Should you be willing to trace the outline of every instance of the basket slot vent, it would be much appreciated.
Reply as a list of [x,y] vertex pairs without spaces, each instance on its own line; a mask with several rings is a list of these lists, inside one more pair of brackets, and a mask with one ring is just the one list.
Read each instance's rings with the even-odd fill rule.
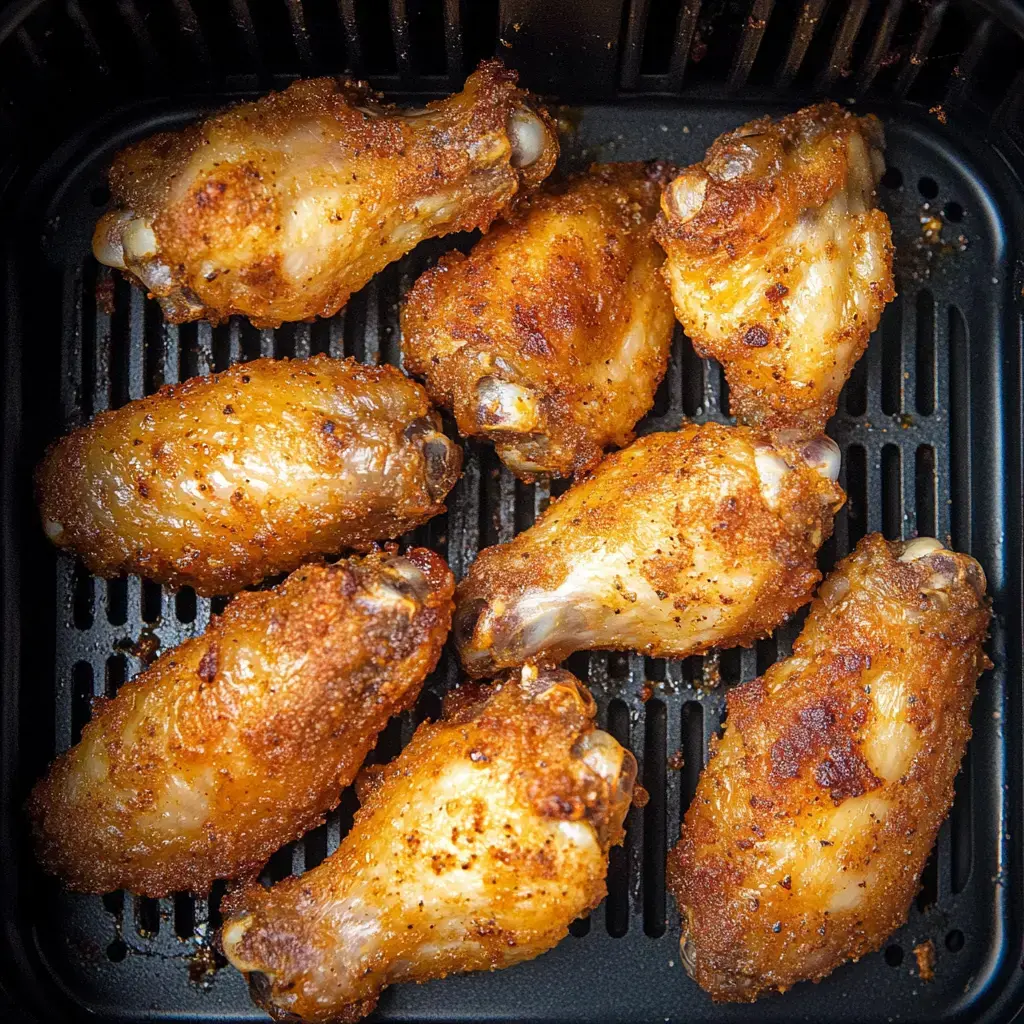
[[882,447],[881,459],[882,531],[885,537],[890,540],[901,539],[903,530],[903,500],[901,470],[901,455],[899,447],[893,444],[887,444]]
[[972,801],[973,777],[973,750],[969,744],[955,782],[955,797],[948,821],[949,841],[949,881],[952,894],[960,894],[967,886],[971,874],[973,858],[973,824]]
[[262,49],[258,38],[250,9],[247,0],[229,0],[232,18],[235,27],[241,39],[245,51],[249,59],[251,70],[260,75],[263,71],[264,63]]
[[811,41],[816,31],[826,4],[826,0],[804,0],[796,24],[793,29],[786,57],[776,76],[776,84],[781,87],[789,85],[801,67]]
[[[626,823],[627,834],[624,845],[613,847],[610,854],[607,882],[608,892],[605,909],[605,924],[608,934],[617,938],[626,935],[629,929],[629,893],[631,852],[636,843],[636,835],[641,815],[634,805],[627,814]],[[608,704],[607,721],[607,730],[621,745],[637,750],[631,743],[629,706],[623,700],[616,698]],[[592,662],[598,660],[602,656],[592,656]]]
[[[880,363],[880,403],[882,413],[889,416],[901,414],[903,408],[903,389],[904,381],[903,318],[904,304],[902,299],[899,295],[884,310],[880,325],[881,342]],[[898,283],[897,290],[902,291]]]
[[931,445],[922,445],[917,448],[915,455],[915,482],[914,486],[916,530],[919,535],[928,536],[937,536],[938,530],[936,519],[936,492],[937,488],[935,450]]
[[894,88],[894,94],[901,98],[905,96],[917,77],[928,57],[936,37],[940,30],[948,5],[947,0],[939,0],[926,10],[921,28],[913,44],[908,61],[901,69]]
[[744,24],[736,58],[729,73],[727,87],[731,90],[739,90],[746,84],[774,6],[774,0],[753,0],[749,14]]
[[87,724],[91,716],[91,706],[94,693],[94,677],[92,665],[85,661],[78,661],[73,665],[71,681],[72,694],[71,703],[71,732],[70,745],[74,745],[80,740],[83,727]]
[[868,52],[855,80],[855,92],[860,97],[869,90],[882,66],[883,59],[888,59],[890,48],[904,5],[905,0],[889,0],[871,42]]
[[816,91],[826,91],[838,80],[849,74],[853,49],[869,7],[871,0],[856,0],[847,6],[845,14],[836,34],[830,55],[816,82]]
[[109,698],[113,698],[127,679],[128,669],[126,656],[122,654],[107,657],[104,668],[104,686],[103,695]]
[[970,339],[963,316],[958,308],[951,305],[947,310],[949,366],[950,466],[950,495],[957,495],[950,508],[952,544],[958,550],[970,552],[972,508],[970,453],[971,436],[970,415],[971,400]]
[[643,847],[643,917],[645,934],[657,938],[664,934],[666,927],[665,861],[667,852],[666,813],[668,799],[666,774],[668,755],[667,716],[665,704],[661,700],[650,699],[645,706],[644,787],[650,796],[643,810],[645,841]]
[[307,26],[305,14],[301,0],[287,0],[287,8],[291,29],[292,37],[301,66],[307,72],[311,69],[314,63],[313,51]]
[[950,76],[943,104],[948,112],[954,112],[961,107],[966,97],[980,62],[987,49],[994,23],[990,16],[981,20],[972,33],[970,42],[956,63]]
[[935,302],[932,294],[928,289],[923,289],[916,295],[915,329],[915,408],[919,415],[932,415],[935,407],[936,381]]
[[162,76],[165,70],[165,64],[161,50],[155,46],[145,20],[134,0],[116,0],[116,7],[135,44],[140,57],[144,75],[154,77]]
[[412,62],[410,52],[408,17],[407,6],[405,0],[390,0],[389,5],[391,32],[398,71],[401,77],[405,79],[410,77],[412,70]]
[[95,33],[78,0],[67,0],[66,8],[68,17],[92,58],[90,63],[96,73],[106,76],[111,72],[110,63],[106,58]]

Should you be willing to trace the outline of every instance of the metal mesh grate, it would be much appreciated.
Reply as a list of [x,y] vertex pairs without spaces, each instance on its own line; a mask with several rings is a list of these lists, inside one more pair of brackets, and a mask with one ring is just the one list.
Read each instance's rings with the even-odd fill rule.
[[[1014,584],[1000,553],[1006,522],[987,494],[1000,470],[998,409],[1003,378],[992,366],[1005,358],[1001,307],[976,287],[1003,275],[996,186],[918,126],[897,122],[889,127],[889,170],[883,195],[900,253],[898,293],[848,387],[830,431],[844,451],[842,483],[850,498],[820,559],[824,571],[872,529],[894,537],[934,532],[984,563],[998,601]],[[381,1000],[382,1017],[471,1020],[514,1013],[523,1019],[659,1017],[716,1020],[720,1012],[681,976],[675,911],[665,890],[664,857],[694,790],[710,737],[719,726],[727,687],[758,674],[790,648],[799,620],[751,649],[677,662],[620,654],[576,654],[567,665],[589,683],[599,703],[601,724],[636,753],[649,802],[629,812],[626,847],[612,851],[608,899],[552,953],[514,970],[392,990]],[[65,183],[54,215],[70,226],[68,241],[49,255],[62,279],[62,360],[38,386],[60,388],[62,429],[172,382],[258,356],[352,355],[366,362],[399,361],[398,310],[401,295],[449,242],[427,245],[377,277],[332,320],[260,331],[237,319],[221,327],[165,325],[154,305],[87,256],[87,229],[104,197],[99,173],[109,154],[99,151]],[[991,646],[998,669],[984,680],[975,713],[975,737],[958,784],[955,810],[942,831],[909,922],[885,952],[843,969],[820,986],[806,986],[757,1008],[765,1021],[805,1014],[845,1021],[863,1016],[857,992],[904,1020],[936,1020],[977,978],[1007,917],[991,914],[1008,867],[1003,831],[1007,743],[998,716],[1008,715],[1006,629],[1013,649],[1020,637],[998,619]],[[219,922],[220,886],[209,900],[183,896],[157,901],[116,894],[102,898],[68,895],[50,880],[40,884],[34,939],[51,975],[77,1005],[140,1020],[155,1007],[178,1020],[198,1013],[233,1018],[254,1015],[239,976],[229,970],[208,972],[214,961],[207,940]],[[201,631],[218,605],[187,590],[174,594],[136,578],[101,582],[64,558],[56,560],[53,725],[42,742],[37,722],[23,725],[35,769],[77,739],[94,695],[109,695],[141,669],[153,637],[163,649]],[[449,500],[449,511],[412,535],[445,555],[460,578],[480,547],[506,540],[528,526],[565,483],[525,485],[515,480],[488,447],[469,444],[464,475]],[[567,147],[568,162],[666,156],[682,161],[697,160],[715,135],[753,115],[752,107],[666,109],[635,105],[585,108],[577,137]],[[663,385],[642,431],[677,428],[683,418],[728,420],[728,396],[720,367],[698,359],[680,332]],[[314,866],[335,849],[350,823],[356,800],[349,792],[325,825],[273,857],[264,872],[269,881]],[[447,652],[415,709],[383,733],[372,758],[394,757],[422,717],[437,715],[440,694],[458,678],[455,659]],[[900,965],[912,945],[930,936],[938,949],[937,980],[923,991]],[[922,242],[922,216],[942,219],[941,243]],[[570,1006],[564,989],[566,972],[574,974]]]

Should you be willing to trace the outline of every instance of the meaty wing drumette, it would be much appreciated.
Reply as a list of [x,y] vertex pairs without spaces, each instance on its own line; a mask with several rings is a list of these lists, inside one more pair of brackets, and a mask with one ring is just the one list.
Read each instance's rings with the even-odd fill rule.
[[397,536],[444,510],[443,499],[458,478],[462,452],[443,433],[423,389],[392,367],[377,368],[320,356],[304,360],[260,360],[162,389],[158,393],[101,415],[52,446],[36,472],[36,489],[45,531],[55,544],[78,553],[91,571],[107,577],[130,571],[173,586],[190,585],[203,595],[231,593],[324,553],[336,553],[344,547]]
[[792,445],[752,430],[709,423],[674,432],[649,435],[605,459],[591,476],[575,484],[530,528],[509,542],[483,551],[458,589],[454,635],[467,672],[478,677],[534,658],[555,664],[577,649],[636,649],[652,656],[683,657],[713,648],[748,644],[770,632],[809,599],[819,577],[814,557],[845,497],[836,483],[840,451],[828,438]]
[[453,410],[462,435],[492,438],[502,460],[518,475],[529,480],[534,474],[569,475],[595,464],[606,447],[629,443],[635,423],[649,410],[666,367],[674,325],[670,296],[660,273],[665,255],[650,234],[662,187],[674,172],[667,164],[598,164],[563,186],[534,195],[478,243],[468,257],[452,252],[417,281],[401,314],[405,369],[424,378],[433,400]]
[[716,358],[725,366],[733,410],[746,422],[819,431],[834,412],[840,390],[863,351],[886,303],[894,297],[890,227],[886,214],[874,208],[874,188],[884,168],[882,127],[874,116],[856,117],[831,102],[805,109],[776,121],[763,117],[717,139],[702,163],[685,169],[665,190],[656,235],[669,254],[665,270],[679,319],[700,354]]
[[444,562],[430,550],[412,549],[405,557],[378,553],[333,564],[299,569],[275,589],[239,595],[205,633],[169,651],[99,708],[77,745],[61,756],[34,789],[29,804],[40,861],[75,889],[97,893],[122,888],[149,896],[164,896],[176,890],[207,891],[213,881],[256,871],[275,850],[319,824],[352,779],[388,718],[412,704],[436,663],[450,625],[454,579]]
[[115,206],[97,224],[92,247],[99,261],[125,270],[158,298],[169,321],[220,320],[238,312],[260,327],[333,314],[376,273],[426,238],[487,226],[522,191],[537,185],[553,168],[559,149],[552,123],[516,86],[516,74],[491,60],[470,76],[461,94],[406,112],[382,103],[364,84],[327,78],[296,82],[283,91],[211,116],[178,132],[157,134],[120,152],[109,175]]
[[609,735],[594,728],[595,702],[569,672],[528,669],[493,688],[455,691],[440,722],[422,725],[400,757],[365,782],[353,828],[334,854],[314,870],[265,890],[256,884],[237,896],[223,931],[223,948],[231,963],[248,974],[253,998],[277,1018],[315,1022],[354,1021],[372,1010],[382,989],[393,983],[439,978],[455,972],[496,969],[534,958],[560,942],[572,921],[595,907],[605,895],[609,846],[623,841],[622,825],[631,797],[637,762]]
[[876,534],[866,537],[822,585],[792,656],[729,694],[726,730],[714,749],[684,822],[681,840],[669,856],[669,882],[683,915],[683,962],[698,983],[719,1000],[753,1001],[760,993],[823,977],[844,961],[876,950],[905,919],[927,858],[953,797],[953,784],[970,734],[969,715],[978,676],[988,664],[982,648],[990,619],[982,569],[972,558],[946,550],[929,537],[889,544]]

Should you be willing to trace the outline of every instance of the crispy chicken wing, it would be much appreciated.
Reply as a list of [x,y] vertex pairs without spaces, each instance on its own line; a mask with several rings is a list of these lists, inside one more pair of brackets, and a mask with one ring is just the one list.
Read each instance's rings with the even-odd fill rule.
[[175,586],[188,584],[204,595],[231,593],[322,554],[379,539],[393,538],[444,510],[443,499],[458,478],[462,450],[445,437],[423,389],[392,367],[373,367],[317,356],[306,360],[258,360],[215,375],[193,379],[99,416],[52,446],[37,471],[36,486],[45,532],[55,544],[78,553],[92,572],[108,577],[129,571]]
[[390,717],[412,704],[436,663],[450,625],[454,579],[442,559],[426,549],[413,549],[404,557],[379,552],[330,565],[300,568],[276,589],[240,594],[204,634],[169,651],[109,701],[102,701],[78,744],[60,757],[34,789],[29,802],[39,858],[46,869],[62,876],[73,889],[100,893],[120,888],[150,896],[164,896],[176,890],[207,891],[213,881],[258,870],[273,851],[316,826],[337,802]]
[[231,963],[248,974],[253,998],[277,1018],[312,1022],[353,1021],[372,1010],[381,991],[391,983],[436,979],[455,972],[501,968],[536,957],[560,942],[572,921],[595,907],[604,896],[609,846],[623,841],[622,823],[631,798],[637,763],[611,736],[594,728],[595,704],[587,691],[569,672],[527,669],[496,687],[455,692],[440,723],[421,725],[408,748],[378,775],[365,780],[353,829],[333,856],[311,871],[266,890],[254,885],[235,899],[236,910],[223,927],[223,948]]
[[574,651],[595,648],[634,649],[653,656],[683,657],[713,648],[748,644],[770,632],[809,599],[819,577],[814,557],[845,497],[836,483],[840,451],[828,438],[792,445],[747,428],[707,424],[644,437],[606,459],[591,476],[573,486],[527,532],[481,553],[457,592],[455,638],[467,672],[478,677],[534,658],[555,664]]
[[157,134],[120,152],[109,175],[115,206],[97,224],[92,247],[99,262],[123,269],[158,298],[169,321],[178,322],[205,318],[215,322],[238,312],[260,327],[333,314],[377,272],[427,238],[488,226],[520,192],[534,187],[552,170],[559,151],[552,121],[515,86],[517,75],[496,61],[487,61],[468,79],[462,92],[420,110],[402,111],[384,103],[362,83],[327,78],[296,82],[282,92],[218,113],[178,132]]
[[629,443],[635,423],[649,410],[667,364],[674,324],[670,295],[660,273],[665,255],[650,235],[662,187],[675,171],[664,163],[596,165],[564,186],[530,197],[509,220],[486,235],[467,257],[455,251],[419,278],[402,311],[402,343],[406,369],[424,378],[433,400],[453,410],[462,435],[491,437],[502,460],[518,475],[528,480],[535,474],[570,475],[596,464],[605,448]]
[[752,1001],[765,991],[824,977],[842,962],[877,949],[905,919],[930,849],[953,798],[953,781],[970,734],[969,714],[978,676],[989,665],[982,649],[990,619],[982,569],[971,557],[949,551],[930,538],[891,543],[870,534],[822,585],[792,656],[729,694],[727,727],[704,772],[677,845],[669,856],[669,883],[683,915],[683,961],[691,975],[717,1000]]
[[701,355],[715,357],[724,364],[734,411],[747,422],[820,431],[835,410],[838,394],[864,349],[886,303],[894,297],[890,227],[885,213],[874,208],[874,188],[884,169],[882,127],[874,116],[856,117],[832,103],[810,107],[774,122],[765,116],[721,137],[712,145],[703,163],[687,168],[665,190],[655,233],[669,255],[665,268],[679,320]]

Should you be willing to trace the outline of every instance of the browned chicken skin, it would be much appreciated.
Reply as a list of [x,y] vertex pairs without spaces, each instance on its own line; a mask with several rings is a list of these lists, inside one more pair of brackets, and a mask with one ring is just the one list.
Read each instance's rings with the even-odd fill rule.
[[205,893],[216,878],[232,878],[258,870],[274,850],[316,826],[337,802],[390,717],[411,705],[437,661],[450,625],[454,579],[442,559],[426,549],[412,549],[405,557],[378,552],[329,565],[300,568],[275,589],[238,595],[205,633],[165,653],[149,669],[100,706],[76,746],[61,756],[34,789],[29,804],[40,862],[76,890],[103,892],[121,888],[149,896],[165,896],[178,889]]
[[665,267],[678,318],[700,354],[716,358],[724,365],[733,409],[742,421],[773,427],[793,427],[817,433],[835,411],[838,395],[894,293],[890,228],[886,215],[875,207],[874,189],[884,169],[882,127],[875,117],[855,117],[832,102],[803,109],[777,121],[765,116],[717,139],[702,163],[685,169],[665,190],[655,233],[669,255]]
[[79,554],[90,570],[105,577],[130,572],[175,586],[190,585],[203,595],[231,593],[322,554],[399,535],[444,510],[443,499],[459,477],[462,450],[445,437],[423,389],[392,367],[373,367],[317,356],[304,360],[260,360],[162,389],[156,394],[99,416],[52,446],[36,472],[37,496],[46,535],[57,545]]
[[482,551],[458,589],[454,636],[466,671],[477,677],[532,659],[555,664],[574,651],[595,648],[638,650],[652,656],[679,658],[716,648],[748,644],[769,633],[808,600],[819,577],[814,557],[845,497],[835,482],[839,468],[839,449],[827,438],[791,444],[751,429],[710,423],[644,437],[606,458],[590,476],[575,484],[530,528],[509,542]]
[[822,585],[792,656],[729,694],[726,730],[714,747],[669,863],[669,884],[683,915],[683,961],[691,975],[717,1000],[752,1001],[766,991],[824,977],[843,962],[877,949],[904,921],[934,839],[953,799],[953,783],[970,734],[969,715],[978,676],[989,665],[982,648],[990,619],[982,569],[972,558],[946,550],[931,538],[889,543],[876,534],[866,537]]
[[454,251],[417,281],[402,312],[402,344],[406,370],[423,377],[433,401],[453,410],[462,435],[492,438],[502,460],[519,476],[529,481],[536,474],[567,476],[593,466],[607,447],[628,444],[637,421],[649,410],[668,361],[674,322],[670,296],[660,273],[665,255],[650,234],[662,188],[675,170],[659,162],[597,165],[562,186],[533,195],[479,242],[468,257]]
[[178,132],[157,134],[120,152],[109,175],[115,206],[97,225],[92,246],[99,261],[124,270],[158,298],[169,321],[180,322],[204,318],[215,322],[240,313],[260,327],[333,314],[376,273],[426,238],[487,226],[521,193],[537,185],[553,169],[559,150],[552,122],[516,86],[516,73],[490,60],[469,77],[462,92],[418,110],[403,111],[384,103],[362,83],[326,78],[296,82],[282,92],[220,112]]
[[595,705],[588,691],[570,673],[527,668],[493,688],[468,687],[451,695],[439,723],[422,725],[398,759],[363,781],[355,824],[335,854],[311,871],[266,890],[255,884],[232,899],[233,915],[226,920],[222,940],[228,960],[248,975],[253,998],[276,1018],[314,1022],[352,1022],[371,1011],[384,987],[397,982],[425,981],[457,972],[502,968],[536,957],[560,942],[572,921],[595,907],[605,895],[609,846],[620,843],[636,771],[636,760],[609,735],[594,728]]

